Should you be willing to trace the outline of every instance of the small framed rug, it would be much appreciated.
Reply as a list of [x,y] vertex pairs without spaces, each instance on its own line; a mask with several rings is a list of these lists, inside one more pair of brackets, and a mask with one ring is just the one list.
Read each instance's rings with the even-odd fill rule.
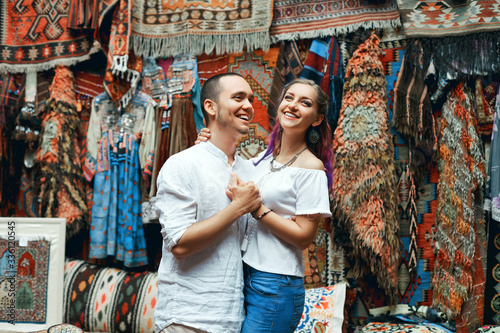
[[60,218],[6,218],[0,217],[0,332],[24,332],[47,329],[51,326],[62,323],[63,313],[63,276],[64,270],[66,219]]

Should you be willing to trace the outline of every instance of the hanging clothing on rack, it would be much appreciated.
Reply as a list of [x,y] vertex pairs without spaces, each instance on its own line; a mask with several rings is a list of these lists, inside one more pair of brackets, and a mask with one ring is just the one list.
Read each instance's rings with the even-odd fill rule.
[[89,128],[87,136],[88,148],[85,170],[85,174],[88,181],[94,178],[94,205],[92,209],[90,252],[88,257],[101,259],[107,256],[114,256],[128,267],[147,265],[147,254],[141,215],[141,201],[148,201],[151,182],[151,174],[154,157],[155,137],[155,102],[151,97],[138,90],[124,111],[120,111],[118,103],[113,102],[106,93],[99,94],[93,102]]

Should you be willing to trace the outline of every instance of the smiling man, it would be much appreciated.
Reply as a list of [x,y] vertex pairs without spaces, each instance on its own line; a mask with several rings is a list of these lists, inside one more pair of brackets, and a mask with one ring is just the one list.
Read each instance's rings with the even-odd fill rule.
[[[212,333],[225,332],[239,333],[244,317],[243,274],[240,246],[241,225],[240,217],[259,208],[262,201],[257,187],[253,182],[245,183],[231,176],[234,171],[243,180],[250,178],[253,166],[237,155],[235,145],[239,135],[248,133],[249,125],[254,115],[252,89],[240,74],[226,73],[211,78],[204,83],[201,93],[201,102],[207,126],[212,132],[209,141],[194,146],[170,157],[159,172],[156,207],[160,214],[160,222],[162,226],[163,246],[162,257],[158,273],[158,301],[155,312],[156,332],[208,332]],[[227,197],[226,190],[230,182],[233,202]]]

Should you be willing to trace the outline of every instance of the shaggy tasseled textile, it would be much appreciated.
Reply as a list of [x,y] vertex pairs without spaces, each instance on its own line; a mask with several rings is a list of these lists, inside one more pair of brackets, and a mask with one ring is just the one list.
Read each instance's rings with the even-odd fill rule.
[[[438,141],[441,158],[437,164],[440,175],[438,186],[438,203],[436,217],[435,250],[437,254],[433,282],[433,307],[446,313],[451,319],[464,314],[464,302],[468,299],[474,299],[474,308],[481,306],[484,301],[484,272],[481,265],[476,265],[476,261],[480,258],[480,244],[484,243],[483,189],[485,178],[484,160],[481,147],[482,143],[478,135],[475,111],[474,96],[469,88],[461,82],[451,89],[442,110],[441,127]],[[467,316],[466,321],[478,316]],[[483,292],[478,293],[478,286]]]
[[58,217],[67,219],[66,235],[68,240],[88,224],[84,182],[80,157],[80,148],[78,142],[78,134],[80,123],[76,108],[76,101],[73,83],[73,74],[68,68],[61,66],[56,69],[54,80],[50,88],[51,95],[47,103],[47,109],[42,123],[41,140],[36,156],[37,170],[36,192],[41,199],[41,217]]
[[398,274],[397,269],[400,259],[399,223],[396,215],[397,197],[395,190],[394,151],[388,116],[386,80],[384,76],[378,37],[374,33],[355,51],[346,68],[346,77],[345,90],[337,129],[334,134],[333,149],[335,154],[332,210],[334,214],[333,234],[347,232],[353,247],[349,255],[356,259],[354,270],[357,278],[364,278],[371,274],[375,276],[378,284],[385,292],[390,303],[396,303]]

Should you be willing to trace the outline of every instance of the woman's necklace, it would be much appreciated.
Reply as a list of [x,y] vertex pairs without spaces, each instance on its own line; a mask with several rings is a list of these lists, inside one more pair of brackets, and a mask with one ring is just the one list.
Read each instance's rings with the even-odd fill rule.
[[293,163],[301,153],[307,149],[309,147],[306,147],[293,156],[291,160],[279,167],[274,167],[274,163],[276,156],[273,156],[272,160],[270,162],[270,168],[271,172],[276,172],[281,170],[287,167]]

